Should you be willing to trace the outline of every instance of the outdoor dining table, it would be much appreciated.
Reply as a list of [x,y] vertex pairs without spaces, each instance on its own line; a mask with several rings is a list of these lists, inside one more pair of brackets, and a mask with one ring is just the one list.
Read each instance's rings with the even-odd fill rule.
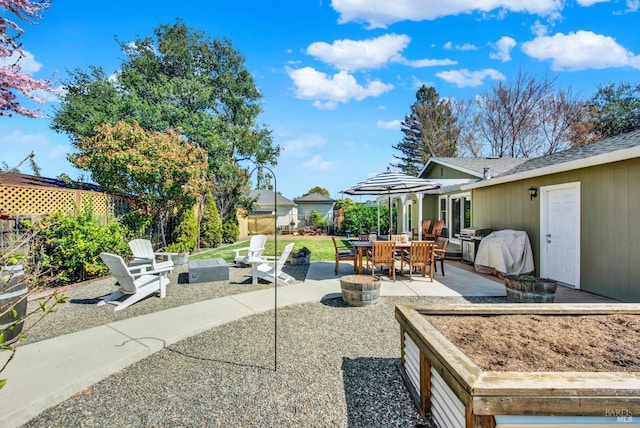
[[[356,273],[362,274],[363,270],[363,258],[364,254],[367,249],[372,249],[373,245],[372,241],[353,241],[352,244],[355,250],[356,255],[354,263]],[[409,241],[407,242],[396,242],[396,249],[411,249],[411,242]]]

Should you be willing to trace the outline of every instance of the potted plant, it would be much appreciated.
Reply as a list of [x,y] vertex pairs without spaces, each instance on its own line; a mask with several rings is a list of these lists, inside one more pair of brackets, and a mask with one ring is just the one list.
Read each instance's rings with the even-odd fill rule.
[[172,253],[171,259],[175,265],[182,265],[187,263],[190,250],[188,244],[183,242],[176,242],[178,243],[173,243],[164,248],[163,252]]
[[518,302],[527,303],[553,303],[557,286],[557,282],[551,279],[541,278],[531,275],[505,275],[504,281],[507,297]]
[[298,251],[291,254],[291,263],[292,265],[296,265],[309,264],[310,262],[311,251],[306,246],[301,248]]

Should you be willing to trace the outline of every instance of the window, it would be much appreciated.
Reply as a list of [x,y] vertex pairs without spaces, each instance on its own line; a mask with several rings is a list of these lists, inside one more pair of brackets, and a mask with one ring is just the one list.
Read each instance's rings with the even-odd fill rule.
[[438,220],[443,220],[445,223],[445,227],[447,227],[447,198],[446,196],[443,196],[439,197],[439,213]]

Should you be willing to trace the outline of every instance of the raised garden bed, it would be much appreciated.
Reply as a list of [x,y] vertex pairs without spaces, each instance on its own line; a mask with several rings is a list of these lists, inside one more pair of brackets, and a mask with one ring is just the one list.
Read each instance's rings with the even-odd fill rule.
[[636,355],[640,345],[640,304],[495,304],[484,305],[396,306],[396,316],[401,328],[402,370],[408,387],[420,410],[429,415],[442,427],[499,427],[504,423],[522,424],[546,420],[550,427],[564,422],[562,418],[581,416],[575,423],[598,422],[620,423],[633,421],[633,415],[640,415],[640,360]]

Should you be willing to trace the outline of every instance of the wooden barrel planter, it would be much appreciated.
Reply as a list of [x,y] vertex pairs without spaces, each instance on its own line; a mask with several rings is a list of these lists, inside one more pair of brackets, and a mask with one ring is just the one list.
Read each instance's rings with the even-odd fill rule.
[[553,280],[529,276],[507,275],[504,279],[507,297],[519,303],[553,303],[557,287],[557,282]]
[[380,291],[380,279],[369,275],[351,275],[340,278],[340,280],[343,300],[349,305],[359,307],[373,305],[379,303]]
[[26,281],[22,281],[24,274],[23,270],[1,269],[0,282],[0,322],[0,330],[4,335],[4,341],[2,344],[9,344],[15,341],[22,331],[24,320],[27,310],[27,299],[28,287]]

